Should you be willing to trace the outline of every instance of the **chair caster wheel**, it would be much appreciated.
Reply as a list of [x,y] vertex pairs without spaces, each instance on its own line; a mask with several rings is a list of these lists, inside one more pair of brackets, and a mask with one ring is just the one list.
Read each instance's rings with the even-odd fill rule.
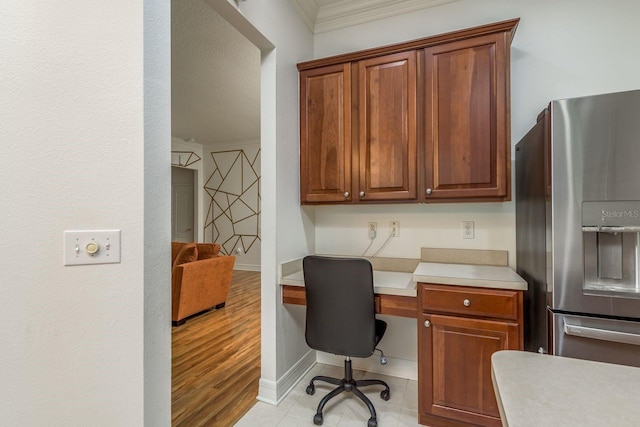
[[390,390],[382,390],[380,394],[381,397],[384,401],[388,401],[390,398]]
[[314,415],[313,421],[315,425],[322,425],[323,423],[323,415],[320,413],[318,413]]
[[374,418],[370,418],[367,423],[367,427],[377,427],[377,420]]
[[313,395],[315,392],[315,386],[312,384],[310,384],[306,389],[306,393],[309,395]]

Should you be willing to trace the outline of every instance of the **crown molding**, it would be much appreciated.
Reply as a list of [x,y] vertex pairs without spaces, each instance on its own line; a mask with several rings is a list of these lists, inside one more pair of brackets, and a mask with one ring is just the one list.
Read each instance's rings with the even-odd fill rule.
[[313,33],[317,34],[336,30],[381,19],[455,2],[460,0],[344,0],[337,3],[327,5],[319,8],[315,0],[291,0],[300,16]]
[[314,28],[319,8],[315,0],[291,0],[292,5],[293,5],[296,12],[306,25],[313,34]]

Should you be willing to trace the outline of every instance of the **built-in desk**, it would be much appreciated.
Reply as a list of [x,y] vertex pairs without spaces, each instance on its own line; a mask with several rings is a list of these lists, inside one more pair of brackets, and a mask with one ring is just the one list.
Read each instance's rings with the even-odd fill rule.
[[[501,289],[522,290],[527,290],[527,283],[511,269],[505,266],[476,265],[454,264],[448,263],[418,262],[412,272],[400,271],[389,271],[373,270],[374,291],[376,296],[376,313],[413,318],[418,316],[417,292],[417,282],[446,285]],[[282,302],[290,304],[306,305],[303,270],[299,269],[282,276],[280,283],[283,287]]]
[[[506,251],[487,251],[422,248],[421,259],[371,259],[374,275],[375,308],[377,313],[416,319],[418,344],[417,375],[418,380],[419,420],[421,424],[435,426],[499,426],[500,420],[491,382],[491,354],[500,349],[521,349],[523,345],[523,294],[528,284],[508,266]],[[306,305],[302,262],[300,258],[281,265],[282,302],[289,304]]]
[[[374,271],[373,274],[376,313],[390,315],[413,318],[417,317],[416,283],[413,279],[413,274],[408,272],[382,271]],[[282,302],[290,304],[306,305],[306,300],[304,286],[304,279],[302,271],[297,271],[286,276],[283,276],[280,282],[282,286]]]

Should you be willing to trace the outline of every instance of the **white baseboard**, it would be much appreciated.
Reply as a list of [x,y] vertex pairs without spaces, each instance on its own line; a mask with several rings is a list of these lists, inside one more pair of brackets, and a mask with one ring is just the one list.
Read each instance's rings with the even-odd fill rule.
[[[316,363],[320,363],[342,367],[344,366],[344,357],[310,350],[286,373],[276,382],[270,380],[260,379],[257,400],[276,406],[282,401],[299,381]],[[359,370],[410,379],[417,380],[417,361],[412,361],[391,357],[387,357],[387,365],[381,365],[377,354],[368,358],[355,358],[351,359],[353,368]]]
[[316,355],[314,350],[310,350],[288,371],[276,382],[270,380],[260,379],[257,400],[273,405],[278,405],[288,394],[298,382],[316,363]]
[[234,270],[251,271],[259,272],[261,271],[261,267],[260,265],[250,264],[241,264],[235,263],[234,268]]
[[[369,358],[352,358],[352,365],[353,369],[410,379],[417,380],[417,361],[411,361],[387,356],[387,365],[381,365],[378,352]],[[329,365],[333,365],[343,367],[345,358],[341,356],[334,355],[321,352],[317,352],[317,362]]]

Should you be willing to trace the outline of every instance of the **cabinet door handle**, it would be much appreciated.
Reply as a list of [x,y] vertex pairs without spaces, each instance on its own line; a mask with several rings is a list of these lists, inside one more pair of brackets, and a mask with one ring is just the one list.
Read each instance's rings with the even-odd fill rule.
[[349,192],[345,192],[344,195],[345,198],[347,198],[351,195],[350,194]]
[[433,194],[432,193],[432,189],[431,188],[427,188],[426,190],[426,194],[429,195]]
[[360,191],[359,194],[360,197],[364,197],[365,196],[365,192],[364,191]]
[[471,304],[470,300],[468,299],[464,299],[463,304],[465,307],[469,307]]
[[425,320],[424,325],[426,327],[430,327],[431,325],[429,320]]

